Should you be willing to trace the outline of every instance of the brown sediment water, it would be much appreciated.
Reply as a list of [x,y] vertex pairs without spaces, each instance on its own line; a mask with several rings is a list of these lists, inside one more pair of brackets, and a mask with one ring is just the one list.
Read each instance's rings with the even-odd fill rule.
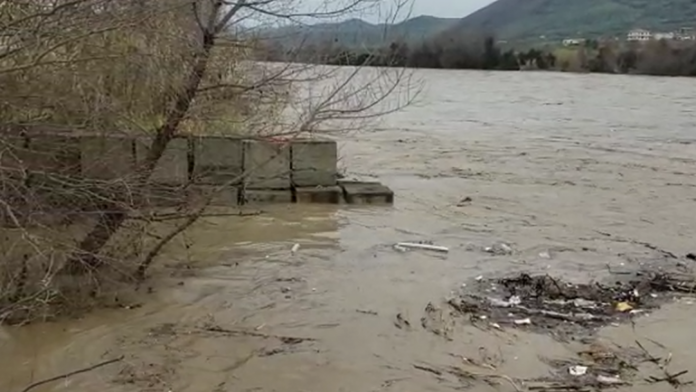
[[[448,341],[421,328],[425,304],[439,302],[462,284],[478,276],[496,276],[514,271],[550,272],[571,280],[589,280],[606,274],[607,266],[630,266],[630,262],[655,256],[642,242],[682,255],[694,250],[692,212],[696,210],[696,81],[692,79],[563,74],[559,73],[418,71],[425,88],[417,104],[389,116],[377,128],[341,137],[342,163],[351,175],[378,179],[397,192],[394,207],[276,206],[255,217],[209,219],[187,235],[193,246],[189,254],[173,250],[162,258],[153,292],[135,309],[97,311],[79,319],[0,330],[0,391],[20,391],[32,382],[123,355],[124,361],[32,390],[37,391],[161,391],[184,392],[221,391],[445,391],[464,386],[466,381],[440,377],[418,368],[419,364],[457,365],[463,356],[496,365],[496,372],[512,377],[543,376],[550,370],[539,357],[567,356],[575,348],[542,335],[515,331],[479,331],[458,320]],[[607,327],[598,334],[602,339],[628,344],[637,339],[650,338],[669,348],[677,371],[694,365],[696,354],[687,343],[696,327],[696,307],[684,299],[628,326]],[[396,252],[391,245],[403,241],[429,240],[450,248],[448,255],[424,251]],[[515,253],[498,257],[479,250],[500,241],[510,244]],[[509,382],[494,386],[471,381],[473,391],[515,390]],[[626,391],[672,390],[668,384],[630,386]],[[296,242],[301,248],[293,255],[290,250]],[[442,325],[452,322],[443,316]]]

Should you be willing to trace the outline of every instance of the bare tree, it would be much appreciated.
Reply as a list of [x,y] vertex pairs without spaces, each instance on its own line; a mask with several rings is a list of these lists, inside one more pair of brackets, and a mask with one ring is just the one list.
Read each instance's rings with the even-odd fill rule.
[[[1,2],[0,85],[4,91],[0,103],[2,166],[0,205],[5,222],[15,227],[6,237],[0,280],[0,322],[41,303],[49,309],[55,298],[67,298],[62,281],[87,272],[88,279],[98,281],[105,268],[142,279],[148,266],[167,243],[203,216],[210,199],[192,207],[180,202],[173,214],[180,224],[164,233],[148,234],[149,227],[166,215],[144,211],[153,173],[172,141],[178,136],[214,132],[293,138],[304,134],[354,131],[411,101],[412,85],[407,71],[397,69],[335,68],[293,63],[257,63],[251,57],[259,43],[248,30],[270,20],[303,21],[319,18],[332,18],[376,6],[373,1],[357,0],[310,9],[293,1],[279,0],[145,0],[129,1],[93,0],[9,1]],[[26,159],[26,154],[35,153],[39,146],[28,145],[32,131],[67,139],[73,134],[147,136],[146,153],[133,172],[114,180],[86,179],[75,175],[75,162],[69,147],[42,155],[42,159]],[[152,237],[147,250],[140,249],[143,236]],[[135,271],[123,260],[138,261]],[[124,244],[139,248],[126,253]],[[393,100],[398,93],[406,93],[403,100]],[[68,272],[57,280],[58,271]]]

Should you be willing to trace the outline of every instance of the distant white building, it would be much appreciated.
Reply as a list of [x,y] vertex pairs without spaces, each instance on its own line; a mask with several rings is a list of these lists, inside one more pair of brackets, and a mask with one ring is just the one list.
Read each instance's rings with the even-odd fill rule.
[[673,32],[657,32],[653,34],[653,39],[656,40],[673,40],[676,38],[676,34]]
[[565,46],[578,46],[584,43],[585,41],[584,39],[570,38],[568,39],[564,39],[561,43]]
[[653,34],[649,30],[641,29],[635,29],[628,32],[627,36],[627,40],[630,41],[648,41],[652,39],[653,39]]
[[676,38],[680,40],[694,40],[696,39],[696,35],[693,28],[681,27],[676,34]]

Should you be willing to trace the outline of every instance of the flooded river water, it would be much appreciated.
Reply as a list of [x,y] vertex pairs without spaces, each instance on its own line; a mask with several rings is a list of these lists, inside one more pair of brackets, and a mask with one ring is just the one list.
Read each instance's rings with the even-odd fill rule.
[[[383,120],[380,127],[342,138],[340,146],[346,174],[379,179],[397,192],[394,207],[281,206],[256,217],[209,219],[188,236],[196,263],[188,267],[182,252],[174,252],[162,273],[168,276],[137,309],[95,312],[79,320],[0,329],[0,390],[14,392],[36,381],[124,354],[124,361],[38,388],[32,391],[170,391],[174,392],[271,391],[448,391],[463,386],[413,367],[420,363],[454,365],[462,356],[496,363],[498,372],[513,377],[544,375],[549,371],[539,356],[565,356],[573,348],[543,336],[514,331],[485,332],[459,324],[451,342],[422,329],[419,321],[428,302],[438,303],[453,290],[476,276],[497,276],[515,270],[549,271],[571,280],[586,280],[606,275],[607,265],[616,266],[653,254],[642,242],[682,255],[695,250],[693,214],[696,209],[696,80],[552,73],[419,71],[425,89],[416,104]],[[649,337],[671,349],[674,363],[694,367],[696,352],[685,345],[696,327],[696,307],[683,300],[637,321],[636,326],[609,327],[599,335],[628,344],[639,337]],[[396,252],[391,245],[402,240],[431,240],[450,249],[450,253]],[[516,251],[510,256],[493,256],[477,250],[498,241],[509,243]],[[471,384],[472,391],[515,390],[505,381],[499,385]],[[668,385],[631,387],[628,391],[655,391],[672,389]],[[396,315],[410,322],[412,328],[396,328]],[[295,242],[302,245],[296,255],[289,252]]]

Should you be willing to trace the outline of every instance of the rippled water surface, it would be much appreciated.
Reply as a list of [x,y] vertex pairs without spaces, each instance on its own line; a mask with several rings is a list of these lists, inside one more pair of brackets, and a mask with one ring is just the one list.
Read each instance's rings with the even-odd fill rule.
[[[477,276],[499,275],[517,270],[550,271],[575,281],[600,277],[611,266],[650,256],[650,249],[614,237],[647,243],[681,255],[694,250],[696,198],[696,82],[690,79],[562,74],[558,73],[419,71],[425,87],[417,103],[383,120],[379,127],[341,138],[342,164],[350,175],[381,180],[397,193],[394,207],[281,206],[256,217],[209,219],[187,236],[195,244],[189,256],[173,250],[160,273],[169,277],[138,309],[96,312],[80,320],[0,330],[0,391],[19,391],[31,382],[124,354],[125,361],[64,380],[32,391],[163,391],[184,392],[225,391],[446,391],[461,387],[414,368],[415,363],[450,364],[459,356],[497,358],[499,369],[512,377],[542,375],[548,371],[538,356],[564,355],[570,348],[543,336],[509,332],[490,333],[461,327],[451,342],[419,328],[426,303],[438,303],[454,289]],[[609,328],[600,335],[629,343],[639,335],[652,337],[673,350],[675,362],[693,365],[696,353],[680,346],[696,329],[696,310],[687,303],[678,303],[638,321],[635,332],[628,327]],[[399,254],[390,245],[402,240],[430,240],[450,248],[448,255],[416,251]],[[512,256],[493,256],[476,250],[498,241],[510,243],[516,251]],[[472,385],[474,391],[513,390],[504,382],[500,386]],[[393,323],[398,313],[412,324],[412,329],[397,329]],[[669,389],[663,386],[630,389],[635,391]],[[294,243],[302,244],[295,256],[289,252]],[[311,339],[288,344],[287,337]],[[192,257],[195,268],[185,268]]]

